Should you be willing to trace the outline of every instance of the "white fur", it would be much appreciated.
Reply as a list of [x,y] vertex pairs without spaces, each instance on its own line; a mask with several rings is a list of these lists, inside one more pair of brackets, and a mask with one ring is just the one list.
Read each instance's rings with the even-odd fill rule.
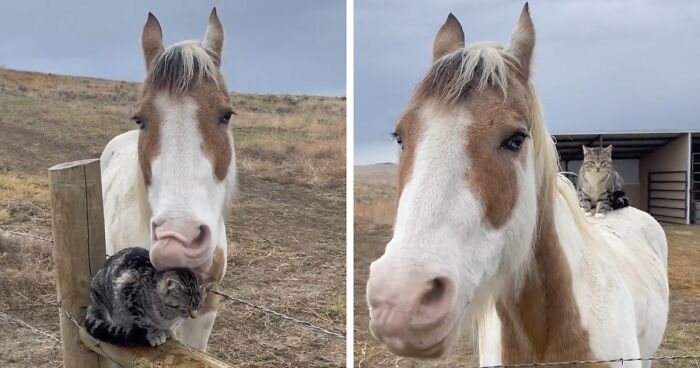
[[[186,213],[207,224],[212,231],[215,246],[221,248],[226,260],[227,242],[224,218],[236,181],[235,155],[232,154],[231,162],[226,179],[220,182],[215,179],[212,164],[202,151],[202,140],[196,117],[197,106],[193,98],[174,99],[164,93],[155,98],[155,105],[162,117],[160,154],[151,162],[152,178],[150,187],[146,188],[138,160],[137,146],[139,131],[126,132],[114,138],[106,147],[101,157],[107,253],[111,255],[126,247],[135,246],[150,248],[152,239],[150,222],[152,217],[170,213]],[[181,336],[185,336],[185,342],[198,348],[205,348],[213,324],[215,313],[210,313],[178,327]],[[233,149],[233,141],[229,132],[229,139]]]

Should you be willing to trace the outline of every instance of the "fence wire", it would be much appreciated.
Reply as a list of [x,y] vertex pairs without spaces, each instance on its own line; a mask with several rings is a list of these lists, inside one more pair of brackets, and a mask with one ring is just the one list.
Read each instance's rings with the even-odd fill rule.
[[[625,362],[644,361],[665,361],[700,360],[700,355],[677,355],[673,356],[663,356],[643,358],[644,357],[632,358],[622,358],[602,360],[582,360],[555,362],[539,363],[528,363],[499,365],[479,366],[473,368],[516,368],[570,366],[575,365],[586,365],[610,363],[619,363],[623,367]],[[307,321],[300,320],[286,315],[263,306],[216,291],[210,290],[210,292],[220,296],[230,302],[258,310],[264,313],[308,328],[329,336],[340,339],[346,340],[346,336],[340,333],[331,331]],[[0,311],[0,317],[18,325],[25,327],[36,333],[52,339],[60,343],[60,340],[53,335],[31,325],[26,322]],[[78,329],[82,328],[80,324],[63,306],[59,299],[57,306]],[[16,236],[26,236],[50,242],[52,240],[30,234],[4,230]]]
[[271,315],[282,319],[308,328],[329,336],[340,339],[346,340],[346,336],[340,333],[331,331],[322,327],[316,325],[310,322],[291,317],[279,312],[277,312],[264,306],[260,305],[237,298],[231,296],[217,291],[210,290],[209,292],[216,294],[231,302],[249,307],[260,311],[268,315]]

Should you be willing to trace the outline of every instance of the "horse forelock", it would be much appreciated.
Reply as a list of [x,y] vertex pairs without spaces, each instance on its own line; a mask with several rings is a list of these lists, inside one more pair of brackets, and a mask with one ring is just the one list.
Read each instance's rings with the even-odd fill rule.
[[221,82],[223,78],[218,67],[219,60],[216,54],[202,46],[199,41],[183,41],[169,47],[159,55],[153,63],[148,73],[146,83],[159,90],[165,90],[175,95],[183,95],[188,93],[194,88],[205,82],[214,83],[218,88],[223,87]]

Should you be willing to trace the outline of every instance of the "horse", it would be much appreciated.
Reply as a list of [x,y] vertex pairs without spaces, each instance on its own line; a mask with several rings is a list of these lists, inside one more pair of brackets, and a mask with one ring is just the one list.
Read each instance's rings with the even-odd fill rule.
[[[216,290],[226,271],[227,243],[225,221],[236,186],[236,165],[233,139],[229,125],[233,112],[226,84],[220,69],[224,35],[223,28],[214,7],[209,17],[204,41],[182,41],[165,49],[160,23],[150,12],[142,33],[141,41],[147,73],[132,117],[137,128],[117,136],[108,143],[101,156],[106,245],[108,256],[126,247],[137,246],[148,248],[151,262],[157,270],[182,267],[194,270],[204,279],[215,284],[210,288]],[[219,300],[210,293],[197,317],[184,322],[176,329],[175,338],[196,349],[205,350],[216,315]]]
[[[463,335],[477,341],[480,365],[491,365],[648,357],[656,353],[663,336],[668,315],[667,245],[664,230],[649,214],[631,207],[613,211],[604,219],[584,218],[572,185],[558,173],[559,161],[555,145],[544,124],[541,107],[530,75],[536,33],[526,3],[507,45],[485,42],[466,45],[461,24],[451,13],[434,38],[431,67],[419,84],[396,126],[395,136],[402,149],[397,186],[397,208],[392,235],[383,255],[371,264],[366,293],[372,335],[396,355],[427,358],[446,356]],[[649,367],[650,361],[625,362],[624,367]],[[620,366],[621,362],[591,366]]]

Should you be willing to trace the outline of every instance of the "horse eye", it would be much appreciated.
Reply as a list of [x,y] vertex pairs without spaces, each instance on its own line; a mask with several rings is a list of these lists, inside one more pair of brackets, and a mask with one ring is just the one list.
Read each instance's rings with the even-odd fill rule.
[[392,138],[396,141],[396,143],[400,145],[400,146],[403,151],[403,143],[402,139],[398,133],[396,132],[392,132],[394,133],[391,133]]
[[132,119],[136,124],[138,128],[142,130],[145,128],[145,124],[143,120],[136,116],[133,116]]
[[510,137],[505,140],[501,143],[501,149],[506,149],[514,152],[518,152],[521,150],[525,140],[528,136],[526,132],[522,131],[518,131]]
[[230,124],[229,123],[232,117],[232,115],[235,115],[235,112],[231,111],[227,111],[219,120],[219,124],[224,125]]

